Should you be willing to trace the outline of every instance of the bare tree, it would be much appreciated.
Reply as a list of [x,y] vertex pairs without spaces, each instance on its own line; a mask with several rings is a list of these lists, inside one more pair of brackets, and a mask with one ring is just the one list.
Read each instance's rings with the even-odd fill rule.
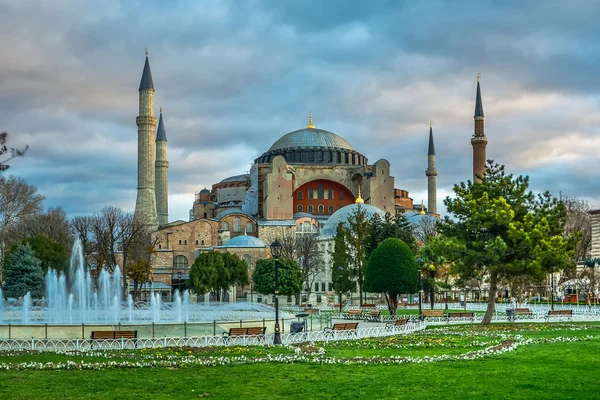
[[591,229],[591,217],[589,213],[590,207],[587,201],[574,197],[561,198],[567,209],[567,217],[564,229],[565,236],[569,237],[578,232],[582,233],[582,238],[575,250],[574,261],[582,261],[589,258],[591,250],[591,242],[592,238]]
[[[21,149],[10,148],[10,153],[11,155],[0,162],[0,172],[7,170],[10,166],[6,163],[16,157],[22,157],[30,147],[26,146]],[[0,157],[4,156],[9,150],[6,144],[8,138],[8,134],[5,130],[4,132],[0,133]]]
[[21,178],[17,178],[13,176],[8,177],[0,176],[0,263],[3,263],[5,250],[14,244],[18,241],[11,238],[8,231],[13,228],[23,220],[36,214],[40,211],[41,203],[45,197],[38,193],[37,188],[28,184]]
[[438,236],[438,226],[439,220],[434,218],[420,218],[414,229],[414,233],[416,241],[421,245],[426,245],[431,238]]
[[[85,261],[88,270],[90,266],[90,261],[93,255],[96,255],[97,262],[99,262],[98,258],[97,245],[94,239],[93,230],[93,217],[87,216],[76,216],[71,221],[71,227],[75,234],[79,239],[82,247]],[[101,262],[96,265],[100,266]]]
[[72,247],[73,241],[72,229],[64,211],[59,207],[57,208],[50,208],[45,212],[32,215],[22,219],[20,222],[10,229],[10,233],[13,238],[20,240],[33,237],[39,235],[43,235],[59,243],[68,250]]

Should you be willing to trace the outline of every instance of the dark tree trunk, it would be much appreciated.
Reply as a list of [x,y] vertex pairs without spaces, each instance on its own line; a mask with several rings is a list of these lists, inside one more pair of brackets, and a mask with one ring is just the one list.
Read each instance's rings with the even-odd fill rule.
[[430,304],[432,311],[434,308],[435,303],[434,294],[434,286],[435,272],[431,270],[430,275],[431,280],[430,287]]
[[490,286],[489,290],[488,299],[487,309],[483,319],[482,324],[490,324],[495,311],[495,307],[497,292],[497,287],[498,279],[497,272],[492,272],[490,275]]
[[396,316],[396,314],[398,306],[398,295],[396,294],[390,294],[386,293],[385,296],[386,296],[386,300],[388,304],[388,308],[390,313],[390,316]]

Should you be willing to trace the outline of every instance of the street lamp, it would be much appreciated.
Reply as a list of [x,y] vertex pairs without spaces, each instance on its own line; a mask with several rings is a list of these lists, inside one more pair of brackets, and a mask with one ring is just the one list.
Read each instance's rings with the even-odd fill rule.
[[340,267],[338,267],[339,279],[339,288],[338,286],[339,294],[339,309],[340,315],[342,312],[342,273],[343,269],[340,265]]
[[178,282],[178,290],[181,295],[181,279],[182,275],[181,271],[179,271],[177,272]]
[[278,292],[278,259],[280,255],[281,246],[278,240],[276,239],[272,243],[270,247],[271,251],[271,255],[274,259],[275,275],[275,285],[274,289],[275,301],[275,316],[274,339],[274,345],[282,344],[281,340],[279,322]]
[[422,320],[422,298],[421,269],[424,262],[420,256],[416,261],[418,265],[418,287],[419,293],[418,291],[419,309],[419,316]]
[[448,273],[446,270],[445,275],[445,281],[446,285],[445,290],[445,309],[448,310],[448,299],[447,295],[448,287]]
[[551,310],[554,310],[554,277],[552,272],[551,275]]

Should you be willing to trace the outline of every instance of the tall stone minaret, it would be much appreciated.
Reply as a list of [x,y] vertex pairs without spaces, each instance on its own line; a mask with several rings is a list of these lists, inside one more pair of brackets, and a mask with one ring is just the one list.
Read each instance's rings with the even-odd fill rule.
[[156,157],[155,166],[156,188],[156,205],[159,227],[168,224],[168,170],[169,164],[167,160],[167,139],[163,119],[162,108],[161,106],[159,121],[156,136]]
[[484,124],[484,114],[483,110],[480,86],[480,73],[477,76],[477,88],[475,109],[474,118],[474,135],[471,140],[471,142],[473,149],[473,183],[481,180],[476,176],[482,176],[485,174],[486,166],[486,148],[488,140],[485,135]]
[[430,122],[429,142],[428,153],[428,167],[426,171],[426,175],[428,178],[428,212],[433,214],[437,214],[436,179],[438,172],[436,168],[436,160],[434,143],[432,131],[432,122]]
[[139,89],[139,115],[136,119],[136,123],[138,127],[138,188],[135,212],[139,215],[142,215],[151,229],[156,229],[158,225],[156,206],[155,187],[155,134],[157,121],[154,115],[154,87],[148,57],[148,53],[146,49],[146,58]]

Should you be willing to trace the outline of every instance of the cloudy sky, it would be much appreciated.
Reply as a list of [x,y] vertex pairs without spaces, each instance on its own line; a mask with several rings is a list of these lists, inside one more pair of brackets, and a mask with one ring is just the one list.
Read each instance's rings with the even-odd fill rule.
[[397,187],[408,190],[417,203],[426,198],[426,158],[429,121],[433,120],[437,155],[439,203],[450,192],[454,183],[471,179],[473,116],[477,75],[480,71],[490,158],[507,165],[509,172],[530,175],[532,188],[584,198],[600,208],[600,169],[594,167],[600,144],[600,3],[596,1],[320,1],[215,1],[56,1],[0,0],[0,130],[9,131],[11,146],[29,145],[31,149],[25,158],[12,161],[10,172],[37,186],[46,197],[46,207],[62,206],[70,217],[94,212],[109,204],[132,210],[136,199],[136,173],[138,88],[144,61],[144,49],[148,47],[155,88],[156,114],[162,105],[169,144],[170,220],[187,219],[195,192],[224,178],[249,170],[249,164],[283,134],[306,126],[309,110],[313,111],[315,126],[340,134],[372,162],[384,158],[390,161]]

